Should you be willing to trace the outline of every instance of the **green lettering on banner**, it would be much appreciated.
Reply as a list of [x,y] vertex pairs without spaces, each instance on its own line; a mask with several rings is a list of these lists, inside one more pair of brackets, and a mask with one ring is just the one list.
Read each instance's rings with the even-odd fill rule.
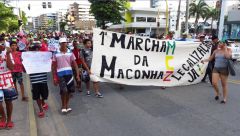
[[168,56],[168,54],[171,48],[172,52],[172,56],[174,53],[176,45],[175,40],[172,45],[168,40],[167,44],[168,44],[166,53]]

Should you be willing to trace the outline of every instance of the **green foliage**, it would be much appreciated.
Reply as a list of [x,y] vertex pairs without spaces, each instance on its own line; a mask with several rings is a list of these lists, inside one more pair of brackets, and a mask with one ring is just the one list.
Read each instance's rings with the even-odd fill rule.
[[127,9],[126,5],[127,1],[128,0],[89,0],[90,4],[91,2],[90,13],[92,13],[97,21],[97,25],[100,26],[101,26],[102,29],[104,29],[106,28],[105,24],[110,22],[116,24],[122,23],[121,22],[122,20],[126,20],[122,17],[123,14],[121,13]]
[[17,20],[11,20],[9,21],[8,32],[14,32],[18,30],[19,29],[18,22]]
[[198,21],[200,18],[204,18],[202,19],[206,18],[206,15],[210,12],[209,7],[205,2],[204,0],[199,0],[197,1],[192,1],[194,2],[190,3],[189,8],[190,6],[189,11],[189,19],[191,16],[195,17],[195,22],[194,27],[195,25],[195,31],[197,28]]
[[65,22],[61,22],[59,23],[60,27],[60,31],[64,31],[65,30],[65,26],[68,24]]
[[48,26],[51,27],[52,27],[54,23],[53,19],[48,19],[47,23],[48,21]]
[[5,3],[0,3],[0,25],[1,23],[0,27],[0,31],[11,32],[18,30],[18,24],[17,20],[18,22],[17,16],[13,14],[13,11],[11,7],[7,7],[3,4]]
[[22,17],[21,17],[24,25],[28,24],[27,23],[27,19],[26,14],[23,10],[22,13]]

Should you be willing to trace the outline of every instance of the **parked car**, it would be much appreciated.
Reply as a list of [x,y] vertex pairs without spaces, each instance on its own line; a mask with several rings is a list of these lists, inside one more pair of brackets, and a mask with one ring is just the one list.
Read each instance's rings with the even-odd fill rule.
[[228,49],[229,47],[232,51],[232,57],[233,61],[235,61],[239,59],[240,59],[240,45],[239,47],[240,43],[239,44],[239,45],[234,42],[235,41],[229,41],[228,39],[227,43]]

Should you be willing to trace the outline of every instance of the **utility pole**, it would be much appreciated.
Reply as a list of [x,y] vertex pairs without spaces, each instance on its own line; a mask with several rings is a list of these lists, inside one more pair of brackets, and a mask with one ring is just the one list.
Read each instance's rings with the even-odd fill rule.
[[220,15],[219,23],[218,32],[218,38],[221,39],[223,38],[223,34],[224,24],[224,16],[225,10],[226,0],[221,0],[221,4]]
[[169,25],[168,27],[169,21],[169,17],[168,4],[168,0],[164,0],[166,1],[166,27],[165,34],[169,33],[168,32],[168,29]]
[[189,0],[186,0],[186,9],[185,22],[185,31],[188,35],[188,30],[189,32],[188,28],[188,24],[189,10]]

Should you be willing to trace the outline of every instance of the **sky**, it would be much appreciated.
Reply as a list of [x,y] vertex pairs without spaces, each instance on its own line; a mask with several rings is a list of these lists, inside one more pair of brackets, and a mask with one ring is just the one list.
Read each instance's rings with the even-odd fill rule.
[[[28,15],[26,16],[35,17],[45,13],[53,13],[59,10],[60,9],[67,9],[69,5],[75,2],[80,3],[85,3],[89,1],[87,0],[11,0],[10,5],[11,5],[15,7],[19,7]],[[43,9],[42,6],[42,2],[52,2],[52,8],[50,9]],[[225,0],[227,1],[226,8],[234,3],[239,0]],[[213,5],[214,5],[214,1],[217,1],[215,0],[206,0],[207,3]],[[172,2],[173,1],[178,5],[178,2],[179,0],[167,0]],[[31,10],[28,10],[28,4],[32,5],[31,6]],[[147,0],[135,0],[138,1],[149,1]],[[182,0],[183,4],[185,1],[186,0]],[[163,1],[165,0],[161,0],[159,1]]]

